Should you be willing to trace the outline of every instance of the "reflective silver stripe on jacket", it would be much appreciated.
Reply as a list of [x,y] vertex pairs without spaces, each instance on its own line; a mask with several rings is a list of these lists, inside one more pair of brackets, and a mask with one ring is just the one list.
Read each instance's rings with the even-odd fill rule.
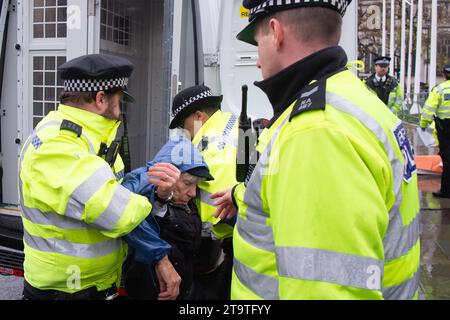
[[105,164],[105,166],[100,167],[90,176],[81,183],[72,193],[66,206],[65,215],[74,219],[81,220],[83,212],[84,212],[85,204],[98,190],[103,185],[111,180],[115,180],[115,176],[112,171],[110,167]]
[[92,244],[79,244],[55,238],[46,239],[41,237],[31,235],[24,229],[24,242],[30,247],[36,250],[60,254],[76,258],[99,258],[117,252],[122,246],[122,242],[121,238],[108,240],[103,242]]
[[234,259],[233,265],[234,271],[240,282],[255,293],[260,297],[267,300],[279,300],[278,287],[278,280],[275,278],[256,272],[243,264],[238,260]]
[[450,118],[450,113],[444,113],[438,112],[436,116],[441,119],[446,119]]
[[334,283],[346,286],[370,290],[381,290],[381,281],[383,274],[384,265],[383,261],[377,260],[372,258],[324,250],[308,248],[294,247],[276,247],[276,253],[279,276],[303,280],[320,281]]
[[114,194],[108,206],[105,211],[101,214],[93,224],[104,230],[110,230],[114,228],[117,224],[123,215],[129,203],[132,196],[132,192],[120,185],[118,185]]
[[96,229],[96,227],[77,220],[72,219],[72,218],[60,215],[55,212],[43,212],[37,209],[29,208],[22,205],[22,211],[23,217],[32,222],[37,224],[49,226],[54,226],[61,229],[70,230],[75,230]]
[[201,202],[207,204],[211,206],[215,206],[214,203],[218,200],[214,199],[211,199],[210,197],[212,194],[205,190],[199,187],[199,194],[200,194],[199,198]]
[[407,280],[396,286],[385,288],[384,287],[382,291],[383,295],[383,298],[387,300],[407,300],[412,299],[418,290],[420,278],[420,271],[417,271],[412,278]]
[[430,112],[435,113],[436,109],[437,108],[429,105],[425,105],[423,108],[423,110],[426,110]]
[[406,254],[416,245],[419,239],[420,235],[420,214],[417,214],[415,218],[407,226],[403,226],[402,218],[401,215],[395,215],[391,220],[389,224],[388,231],[384,237],[383,242],[385,249],[385,260],[388,261],[393,260]]
[[434,115],[431,115],[426,113],[422,113],[421,116],[421,117],[426,118],[432,120],[434,119]]
[[397,100],[398,99],[394,96],[391,96],[389,99],[388,105],[389,104],[396,104]]
[[[272,227],[264,224],[266,219],[260,216],[259,222],[256,222],[258,216],[252,215],[254,219],[246,219],[239,217],[237,220],[236,227],[239,234],[243,239],[254,247],[268,251],[274,251],[275,247]],[[248,218],[248,212],[247,215]]]
[[[23,205],[22,210],[24,217],[31,222],[44,225],[52,225],[62,229],[74,229],[78,230],[89,229],[95,229],[110,230],[115,226],[122,216],[132,196],[131,192],[122,186],[118,185],[116,190],[107,208],[97,219],[92,225],[87,224],[81,220],[85,205],[71,198],[66,208],[65,216],[63,216],[55,212],[43,212],[37,209],[27,207]],[[99,176],[94,174],[88,180]],[[20,180],[20,188],[22,188],[22,183]],[[85,198],[91,198],[88,194]],[[95,188],[94,193],[98,190]]]

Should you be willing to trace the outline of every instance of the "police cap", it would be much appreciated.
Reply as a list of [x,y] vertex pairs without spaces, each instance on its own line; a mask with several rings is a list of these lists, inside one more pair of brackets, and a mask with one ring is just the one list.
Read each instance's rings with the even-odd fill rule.
[[135,100],[127,91],[127,87],[130,76],[133,70],[133,65],[129,60],[117,56],[105,54],[88,54],[71,60],[58,67],[58,71],[61,77],[64,81],[64,90],[68,92],[91,92],[106,91],[115,89],[119,89],[123,90],[124,96],[124,101],[131,102],[135,102]]
[[172,106],[172,113],[173,119],[168,128],[173,129],[179,127],[186,118],[191,114],[203,108],[207,108],[212,107],[220,108],[223,97],[222,95],[218,96],[214,96],[210,88],[204,85],[197,85],[185,89],[179,92],[174,98]]
[[391,60],[392,59],[388,56],[381,56],[374,59],[374,63],[375,65],[379,65],[385,67],[389,65]]
[[449,74],[450,74],[450,64],[449,64],[445,66],[444,65],[443,71],[444,73]]
[[245,28],[237,35],[237,39],[256,46],[257,44],[254,38],[255,28],[255,22],[259,19],[273,13],[290,9],[305,7],[324,7],[332,9],[340,13],[341,16],[344,16],[346,9],[352,0],[244,0],[243,5],[245,8],[250,10],[249,19],[249,25]]

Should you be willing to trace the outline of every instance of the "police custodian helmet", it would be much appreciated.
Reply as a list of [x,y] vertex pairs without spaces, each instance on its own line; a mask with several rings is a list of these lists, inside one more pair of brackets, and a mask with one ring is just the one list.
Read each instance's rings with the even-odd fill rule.
[[276,12],[295,8],[306,7],[326,7],[339,12],[341,16],[344,16],[346,9],[352,0],[244,0],[243,5],[245,8],[250,10],[249,19],[249,24],[237,35],[237,39],[256,46],[257,44],[254,38],[255,28],[255,22],[259,19]]
[[124,94],[123,100],[127,102],[135,102],[135,100],[127,91],[127,87],[129,79],[133,71],[133,66],[131,62],[124,58],[112,55],[104,54],[88,54],[71,60],[58,67],[58,71],[61,77],[64,81],[64,90],[67,92],[91,92],[106,91],[116,89],[121,89]]

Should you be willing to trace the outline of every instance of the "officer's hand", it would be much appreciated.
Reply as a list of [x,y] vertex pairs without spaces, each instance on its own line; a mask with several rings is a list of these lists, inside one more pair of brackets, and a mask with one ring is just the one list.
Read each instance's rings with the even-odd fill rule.
[[158,300],[175,300],[179,294],[179,288],[181,281],[180,277],[169,260],[167,256],[166,256],[156,263],[155,269],[159,284],[160,292],[158,296]]
[[147,175],[151,177],[147,180],[151,183],[158,186],[157,191],[158,196],[162,199],[167,199],[173,191],[174,187],[180,176],[180,171],[174,165],[167,163],[157,163],[148,170]]
[[237,209],[234,204],[232,198],[232,188],[230,188],[230,189],[218,192],[210,196],[211,199],[219,199],[214,204],[217,208],[215,215],[216,218],[225,219],[230,219],[236,215],[237,213]]

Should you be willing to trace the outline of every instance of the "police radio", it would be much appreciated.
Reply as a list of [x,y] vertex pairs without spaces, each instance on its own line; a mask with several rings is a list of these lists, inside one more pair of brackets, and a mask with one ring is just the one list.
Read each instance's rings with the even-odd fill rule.
[[242,104],[241,113],[239,117],[239,122],[238,143],[236,165],[236,180],[239,182],[244,182],[247,176],[248,168],[250,157],[250,139],[252,127],[251,123],[251,119],[247,115],[247,101],[248,89],[247,85],[242,85]]
[[125,173],[129,173],[131,170],[131,162],[130,151],[128,134],[127,125],[126,113],[124,112],[123,111],[122,116],[122,117],[124,128],[123,134],[121,138],[120,148],[119,152],[124,163],[124,167]]
[[258,138],[263,129],[268,125],[269,121],[266,119],[258,119],[253,122],[253,131],[252,128],[252,122],[247,113],[247,106],[248,86],[243,84],[242,89],[242,106],[241,113],[239,117],[239,126],[238,141],[236,165],[236,180],[239,182],[245,182],[253,171],[259,158],[259,154],[256,150],[256,146]]
[[118,153],[119,153],[120,143],[119,141],[113,141],[109,147],[104,143],[101,143],[100,148],[100,149],[97,155],[105,160],[110,166],[111,167],[113,167],[117,157]]

